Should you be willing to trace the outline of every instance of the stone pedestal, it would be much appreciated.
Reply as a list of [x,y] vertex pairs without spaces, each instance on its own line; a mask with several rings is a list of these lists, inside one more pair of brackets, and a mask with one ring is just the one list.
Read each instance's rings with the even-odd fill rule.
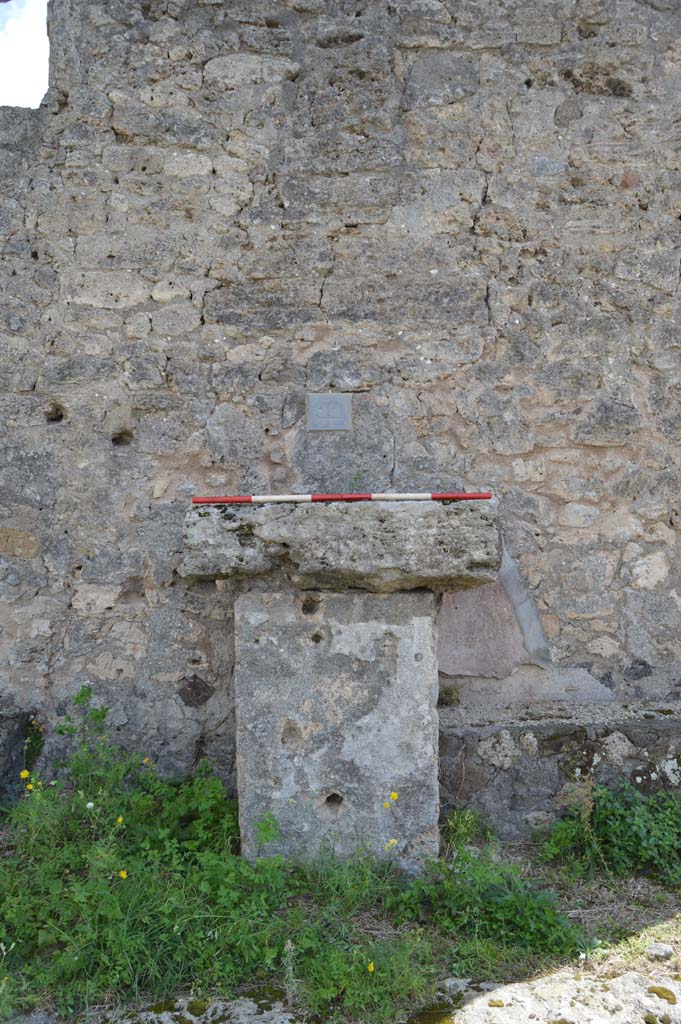
[[[437,711],[438,680],[434,630],[435,596],[426,591],[387,596],[365,593],[288,592],[242,594],[236,601],[237,660],[236,665],[237,752],[242,850],[248,858],[261,852],[312,855],[324,844],[347,856],[364,844],[374,852],[390,851],[407,869],[438,853]],[[271,812],[282,831],[279,841],[259,845],[257,823]]]
[[[182,576],[201,578],[230,577],[241,582],[242,591],[235,601],[237,766],[242,852],[250,858],[273,853],[312,858],[325,845],[344,857],[363,846],[379,856],[392,856],[406,869],[415,870],[438,853],[438,678],[435,624],[440,591],[492,582],[500,560],[494,508],[488,505],[421,503],[373,503],[365,505],[226,507],[193,511],[186,525]],[[276,819],[277,835],[258,826]]]

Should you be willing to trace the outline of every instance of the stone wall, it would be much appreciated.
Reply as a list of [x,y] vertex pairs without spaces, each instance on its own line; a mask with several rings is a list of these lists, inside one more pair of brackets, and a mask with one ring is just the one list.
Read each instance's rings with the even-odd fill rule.
[[[191,494],[306,490],[491,488],[498,497],[505,548],[546,641],[546,662],[579,668],[620,700],[672,698],[681,684],[681,568],[677,551],[681,516],[681,344],[679,340],[681,7],[673,0],[229,0],[51,0],[52,88],[39,112],[0,108],[0,312],[2,459],[0,541],[2,700],[52,721],[85,682],[110,706],[116,735],[157,757],[164,770],[184,771],[205,753],[231,778],[234,757],[232,587],[227,581],[180,578],[183,521]],[[335,390],[353,394],[352,434],[315,434],[305,431],[306,394]],[[492,613],[486,644],[494,646],[500,613]]]

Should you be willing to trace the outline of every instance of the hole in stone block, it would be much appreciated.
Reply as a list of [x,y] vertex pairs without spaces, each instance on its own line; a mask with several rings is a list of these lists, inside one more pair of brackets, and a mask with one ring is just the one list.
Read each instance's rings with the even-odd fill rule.
[[63,421],[65,417],[65,410],[57,401],[51,401],[44,412],[46,422],[51,423],[59,423]]
[[320,606],[321,602],[320,598],[307,595],[303,600],[302,607],[303,614],[309,615],[317,612]]
[[134,435],[132,431],[128,429],[123,429],[112,436],[111,440],[113,445],[117,447],[130,445],[133,441]]
[[310,638],[313,643],[317,644],[321,642],[323,638],[323,633],[317,631],[311,634]]
[[303,733],[299,723],[292,719],[287,718],[284,723],[281,735],[281,743],[290,751],[296,751],[301,748],[304,740]]
[[0,105],[13,107],[38,108],[48,88],[49,62],[49,44],[47,32],[47,0],[6,0],[0,7]]
[[335,791],[332,791],[322,798],[322,801],[320,809],[322,813],[328,816],[337,816],[340,812],[343,806],[344,800],[342,795]]

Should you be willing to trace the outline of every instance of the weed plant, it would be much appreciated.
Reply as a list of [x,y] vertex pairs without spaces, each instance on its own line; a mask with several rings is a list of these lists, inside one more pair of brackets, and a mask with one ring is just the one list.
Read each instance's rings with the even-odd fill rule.
[[[236,806],[206,765],[178,784],[162,780],[149,758],[127,754],[108,743],[105,708],[94,708],[90,690],[79,693],[74,719],[66,720],[62,730],[73,734],[75,749],[58,778],[47,783],[28,767],[22,773],[23,797],[5,813],[0,881],[0,1015],[44,1005],[69,1016],[94,1006],[149,1002],[189,992],[195,997],[232,994],[258,984],[282,989],[290,1005],[322,1015],[324,1020],[387,1024],[436,999],[438,979],[463,968],[469,972],[517,957],[566,959],[580,947],[581,934],[558,913],[550,896],[536,890],[486,850],[476,852],[464,844],[472,837],[473,819],[464,815],[449,826],[445,860],[430,865],[420,879],[402,875],[390,858],[379,860],[360,850],[351,860],[339,861],[329,849],[308,865],[273,857],[250,863],[239,856]],[[262,822],[263,842],[277,826],[275,819]]]
[[628,784],[613,792],[604,787],[585,785],[565,817],[554,824],[542,846],[542,858],[547,861],[557,860],[569,863],[573,874],[592,877],[596,872],[605,870],[619,876],[641,873],[657,879],[664,884],[675,887],[681,884],[681,798],[675,793],[664,791],[646,796]]

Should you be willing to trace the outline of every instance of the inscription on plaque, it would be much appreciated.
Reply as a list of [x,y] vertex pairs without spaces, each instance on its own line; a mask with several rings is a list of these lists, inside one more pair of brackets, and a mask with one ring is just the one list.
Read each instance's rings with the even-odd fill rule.
[[351,395],[345,394],[329,393],[331,394],[308,394],[307,399],[307,412],[306,425],[308,431],[347,431],[352,429]]

